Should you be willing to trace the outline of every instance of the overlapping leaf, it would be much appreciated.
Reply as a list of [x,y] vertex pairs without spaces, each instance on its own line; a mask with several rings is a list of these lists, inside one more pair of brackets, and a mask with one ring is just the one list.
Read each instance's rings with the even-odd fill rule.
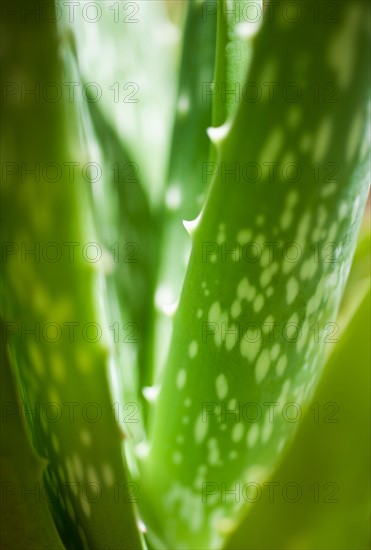
[[[67,548],[139,548],[143,546],[132,501],[138,499],[150,527],[149,542],[155,548],[219,548],[241,519],[245,520],[228,547],[260,547],[281,544],[282,548],[353,545],[353,521],[362,520],[356,544],[366,546],[364,524],[368,498],[356,469],[347,470],[333,452],[337,445],[341,454],[356,448],[366,469],[367,450],[354,428],[351,407],[366,388],[367,376],[362,362],[359,373],[365,383],[360,390],[355,377],[349,396],[346,369],[352,353],[346,346],[331,356],[324,380],[316,392],[327,342],[336,330],[337,313],[350,266],[368,188],[366,127],[368,94],[369,38],[363,2],[343,2],[331,19],[307,2],[266,4],[264,25],[258,16],[263,4],[246,0],[190,2],[186,28],[168,178],[165,174],[174,86],[170,73],[177,51],[178,30],[166,21],[162,2],[106,2],[76,10],[75,3],[56,2],[63,15],[61,43],[52,24],[20,20],[10,25],[10,55],[4,71],[8,82],[61,83],[61,51],[66,77],[80,90],[90,81],[103,91],[99,106],[90,100],[90,91],[72,105],[14,97],[5,104],[1,127],[8,140],[2,147],[6,170],[2,188],[5,247],[2,291],[3,341],[8,342],[24,406],[35,413],[27,414],[28,429],[38,456],[26,451],[31,465],[25,474],[26,481],[39,483],[46,458],[48,465],[44,477],[58,529]],[[288,507],[276,508],[271,517],[283,525],[274,533],[264,528],[271,511],[264,504],[248,509],[243,487],[273,479],[285,483],[294,472],[304,487],[314,472],[322,489],[332,472],[339,477],[347,500],[325,518],[307,502],[295,509],[296,530],[284,522]],[[121,430],[145,438],[138,408],[140,387],[159,376],[172,330],[152,308],[155,280],[159,307],[178,297],[191,244],[179,221],[196,217],[211,185],[201,217],[187,226],[192,238],[192,253],[175,321],[173,339],[151,432],[150,453],[144,458],[140,485],[128,481]],[[288,455],[295,428],[286,405],[294,401],[305,411],[312,399],[340,401],[347,416],[340,436],[320,429],[321,455],[311,452],[311,426],[306,421]],[[62,547],[45,508],[20,505],[16,511],[27,516],[23,529],[42,547]],[[105,174],[92,184],[81,169],[87,162],[99,163]],[[50,162],[64,168],[63,178],[52,182],[43,169]],[[364,304],[350,333],[365,339]],[[22,467],[16,458],[13,470],[6,459],[6,476],[19,485]],[[88,261],[85,244],[101,247],[103,254],[97,262]],[[366,397],[356,417],[363,432],[368,408]],[[20,447],[18,427],[6,435],[14,450]],[[126,342],[128,324],[139,330],[139,342]],[[40,162],[41,178],[22,170]],[[168,180],[164,207],[157,210],[161,231],[154,215]],[[139,264],[120,262],[134,251],[139,253]],[[214,83],[215,18],[219,20]],[[351,307],[345,307],[338,323],[349,322]],[[331,540],[326,532],[329,523],[333,534],[340,520],[342,526]],[[61,247],[62,257],[52,261],[48,255]],[[6,532],[14,548],[23,540]],[[302,523],[310,514],[314,534]],[[115,347],[108,330],[115,323]],[[131,167],[143,186],[129,176]],[[338,374],[333,395],[327,391]],[[212,122],[209,142],[204,129]],[[138,247],[121,249],[123,241]],[[126,397],[137,401],[125,408]],[[134,429],[121,425],[129,418]],[[71,179],[71,162],[78,164]],[[103,15],[94,22],[95,9]]]

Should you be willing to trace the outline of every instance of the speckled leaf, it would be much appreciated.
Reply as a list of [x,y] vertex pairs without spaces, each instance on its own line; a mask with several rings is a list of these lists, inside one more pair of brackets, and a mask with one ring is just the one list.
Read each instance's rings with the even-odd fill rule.
[[60,540],[46,501],[43,497],[45,489],[42,477],[47,462],[37,455],[31,445],[24,423],[24,412],[21,407],[21,402],[17,393],[14,374],[11,370],[5,346],[2,346],[1,353],[0,385],[1,391],[1,429],[0,433],[1,487],[1,516],[0,539],[2,548],[11,548],[15,550],[22,550],[27,547],[43,550],[62,550],[64,547]]
[[[370,374],[369,370],[370,358],[369,336],[370,332],[370,296],[368,292],[325,368],[323,377],[312,399],[313,404],[302,422],[292,447],[274,476],[274,480],[277,485],[275,499],[269,498],[267,486],[263,488],[261,499],[252,509],[245,521],[233,535],[226,546],[232,550],[244,549],[263,550],[267,548],[287,549],[298,548],[311,550],[357,548],[366,550],[369,546],[370,480],[370,447],[366,435],[369,431],[370,405]],[[299,490],[297,503],[282,498],[282,488],[289,483],[295,483]],[[357,456],[358,463],[349,467],[349,455]],[[354,344],[357,340],[357,360],[354,362]],[[349,365],[352,365],[352,376],[349,376]],[[272,528],[266,529],[268,523]]]
[[[76,115],[73,105],[60,102],[37,101],[29,94],[23,101],[17,96],[3,106],[1,125],[7,140],[2,146],[2,160],[14,167],[2,185],[2,237],[8,244],[3,258],[2,311],[5,329],[1,338],[9,344],[17,371],[23,405],[30,411],[27,422],[35,450],[49,461],[45,477],[55,519],[64,543],[70,548],[141,548],[133,502],[139,498],[139,487],[128,482],[122,450],[122,422],[125,411],[115,409],[109,390],[110,339],[99,299],[104,291],[103,277],[105,261],[89,262],[81,252],[86,244],[97,240],[88,206],[87,182],[81,175],[81,167],[87,161],[76,130]],[[42,87],[51,82],[62,84],[59,52],[61,45],[54,25],[44,20],[39,22],[14,18],[7,27],[9,54],[4,70],[6,79],[10,80],[21,74],[30,86],[39,83]],[[28,167],[38,162],[42,168],[52,161],[62,168],[67,162],[79,162],[73,178],[66,176],[53,183],[40,169],[40,177],[20,171],[22,161]],[[25,251],[40,247],[39,257]],[[76,243],[72,257],[71,249],[63,243]],[[55,256],[55,250],[59,248],[63,254]]]
[[[362,2],[343,2],[338,5],[337,20],[314,19],[309,2],[301,2],[302,17],[293,23],[281,15],[290,4],[279,3],[275,18],[266,18],[257,36],[247,80],[263,87],[263,82],[297,83],[303,92],[300,101],[294,103],[278,92],[273,102],[267,95],[257,102],[242,101],[224,125],[208,133],[218,148],[215,178],[202,215],[191,231],[192,254],[176,318],[171,350],[159,398],[150,453],[145,466],[149,486],[156,497],[156,510],[169,545],[175,548],[216,548],[233,528],[246,503],[241,495],[225,497],[223,490],[234,490],[248,482],[259,483],[269,478],[293,435],[295,426],[282,415],[288,402],[296,401],[303,407],[312,394],[320,377],[325,343],[331,332],[350,267],[368,189],[366,125],[367,118],[369,29],[365,19]],[[312,88],[314,80],[320,84],[334,83],[338,94],[338,102],[316,101]],[[251,422],[252,412],[243,408],[250,402],[257,404],[261,413],[259,421]],[[254,181],[252,173],[243,169],[254,162],[262,171],[261,179]],[[265,404],[275,403],[276,421],[270,422],[271,408]],[[271,176],[266,163],[276,163],[278,168]],[[313,171],[313,163],[318,163],[320,175],[317,179]],[[300,179],[293,169],[296,165],[301,171]],[[335,166],[336,172],[329,176],[328,169]]]
[[[163,206],[160,212],[162,241],[157,277],[158,283],[156,294],[157,313],[154,323],[152,362],[153,378],[157,379],[164,365],[169,348],[172,322],[171,316],[172,308],[179,298],[190,254],[190,242],[183,226],[183,220],[191,220],[197,215],[205,199],[206,185],[202,176],[203,160],[208,157],[210,144],[206,131],[211,124],[211,100],[207,101],[205,95],[207,86],[213,79],[216,36],[216,1],[198,1],[192,0],[189,4],[186,24],[184,30],[183,51],[180,69],[177,102],[167,180]],[[195,173],[201,176],[195,178]]]
[[208,87],[209,95],[214,96],[213,109],[213,126],[221,126],[231,116],[238,105],[236,99],[241,91],[241,85],[244,81],[251,61],[253,48],[253,40],[257,30],[262,21],[261,13],[263,4],[261,0],[253,3],[249,0],[219,0],[218,9],[218,34],[215,73],[213,85]]

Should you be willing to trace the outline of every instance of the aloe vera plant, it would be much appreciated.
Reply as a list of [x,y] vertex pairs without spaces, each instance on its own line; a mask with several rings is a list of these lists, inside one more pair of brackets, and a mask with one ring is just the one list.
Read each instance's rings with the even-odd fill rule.
[[[369,188],[369,2],[346,1],[327,6],[312,2],[189,1],[180,19],[161,1],[82,3],[48,2],[10,2],[3,14],[7,33],[2,126],[5,139],[2,145],[2,433],[1,445],[3,506],[2,537],[6,548],[269,548],[367,548],[367,517],[370,499],[365,480],[370,449],[362,443],[367,427],[367,335],[369,271],[364,265],[369,249],[368,229],[363,229],[349,277]],[[343,491],[345,501],[329,510],[291,499],[271,507],[272,488],[294,483],[299,489]],[[335,434],[309,420],[315,403],[335,403],[346,416]],[[346,382],[354,345],[359,353],[351,385]],[[362,431],[354,431],[351,413],[359,392],[363,404],[354,420]],[[313,437],[321,448],[320,460],[314,459]],[[291,506],[295,506],[295,530],[290,523]],[[358,463],[348,471],[354,448]],[[333,451],[338,440],[342,456]],[[331,336],[339,331],[339,345]]]

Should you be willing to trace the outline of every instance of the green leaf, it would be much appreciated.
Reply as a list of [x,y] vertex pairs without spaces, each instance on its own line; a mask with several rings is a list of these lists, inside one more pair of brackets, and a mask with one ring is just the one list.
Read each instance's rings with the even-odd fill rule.
[[61,542],[51,516],[45,495],[45,488],[42,478],[47,462],[35,453],[32,447],[24,425],[25,419],[25,412],[22,408],[21,402],[17,393],[15,380],[10,365],[4,345],[1,350],[1,367],[0,371],[1,385],[1,408],[2,409],[0,447],[2,500],[1,527],[1,539],[2,547],[22,550],[27,547],[37,548],[45,550],[62,550],[64,547]]
[[183,220],[190,220],[197,216],[205,199],[207,189],[206,180],[202,177],[203,161],[209,155],[210,143],[206,132],[211,123],[211,102],[204,97],[208,84],[212,81],[214,68],[216,32],[216,1],[191,1],[188,6],[188,11],[184,34],[182,58],[180,68],[176,109],[164,202],[159,214],[161,234],[161,244],[157,277],[156,301],[157,311],[154,317],[153,349],[151,353],[153,363],[152,368],[152,378],[148,383],[158,380],[168,352],[172,328],[171,310],[179,298],[190,253],[190,244],[188,236],[184,230]]
[[371,237],[369,219],[369,210],[366,209],[355,252],[353,262],[347,283],[343,299],[340,307],[338,319],[338,324],[343,332],[352,321],[353,317],[360,305],[370,287],[370,268],[369,261],[371,245]]
[[[280,415],[274,425],[269,420],[270,411],[263,403],[278,403],[276,410],[280,414],[288,402],[308,403],[321,375],[328,324],[334,323],[350,267],[368,189],[366,128],[369,82],[367,77],[369,35],[359,3],[342,2],[334,23],[314,20],[308,2],[302,2],[302,17],[293,24],[282,16],[284,4],[279,2],[275,19],[266,17],[255,43],[248,79],[263,88],[264,81],[297,82],[303,92],[300,102],[293,104],[280,92],[272,102],[266,94],[259,102],[242,101],[224,125],[209,132],[218,151],[213,183],[202,215],[192,231],[192,253],[175,322],[174,333],[153,427],[150,454],[143,467],[148,493],[156,496],[157,525],[153,523],[173,548],[215,548],[220,546],[225,535],[233,529],[244,508],[244,501],[233,497],[222,501],[221,487],[232,491],[236,483],[263,482],[270,477],[294,433],[294,426]],[[340,100],[331,104],[314,100],[312,88],[314,79],[320,83],[336,82]],[[243,412],[245,405],[252,402],[260,406],[261,420],[252,424]],[[327,163],[335,163],[337,181],[325,181]],[[262,169],[262,177],[254,182],[251,167]],[[266,163],[275,163],[279,165],[272,179]],[[313,163],[317,163],[322,175],[317,179],[313,173]],[[272,256],[272,248],[263,243],[276,243]],[[336,246],[328,250],[327,245],[334,242]],[[301,170],[300,179],[293,166]]]
[[[230,2],[226,0],[220,0],[218,6],[218,33],[216,62],[214,83],[209,88],[210,93],[215,95],[213,105],[213,126],[217,127],[222,125],[233,113],[238,104],[236,99],[241,93],[241,85],[244,81],[251,62],[253,49],[253,38],[259,25],[262,21],[261,12],[263,4],[261,1],[252,3],[248,0],[234,0]],[[208,5],[206,13],[210,11],[210,5]]]
[[[101,301],[102,315],[114,341],[111,383],[112,395],[125,407],[125,401],[134,402],[144,411],[147,404],[139,390],[146,382],[149,361],[147,357],[149,352],[147,343],[152,310],[148,306],[152,299],[154,280],[154,269],[158,239],[154,217],[151,212],[147,196],[141,184],[139,166],[129,158],[128,153],[91,94],[87,91],[87,101],[75,99],[75,109],[79,124],[75,131],[82,134],[84,155],[91,165],[97,166],[99,175],[87,189],[88,204],[85,208],[90,211],[97,241],[104,254],[102,264],[104,275],[102,290],[104,297]],[[73,35],[67,33],[63,42],[64,77],[66,82],[74,82],[82,88],[87,87],[82,78],[76,54],[76,47]],[[136,439],[143,439],[142,422],[126,427]]]
[[[371,457],[369,444],[365,434],[369,432],[370,402],[369,388],[370,382],[369,366],[370,362],[369,336],[370,332],[370,295],[369,291],[326,366],[323,377],[312,399],[313,404],[301,422],[293,445],[272,479],[277,483],[275,497],[269,499],[268,486],[262,488],[261,498],[252,508],[243,523],[227,542],[226,549],[263,549],[267,548],[288,549],[292,548],[318,550],[325,548],[340,550],[347,548],[369,549],[370,478],[369,467]],[[302,493],[299,499],[293,503],[282,497],[282,489],[290,483],[295,483]],[[353,361],[355,345],[357,345],[357,360]],[[351,455],[352,467],[348,464]]]
[[[61,102],[35,101],[31,94],[23,100],[18,96],[3,106],[2,130],[8,137],[2,152],[3,161],[14,168],[2,185],[3,213],[3,239],[7,243],[2,277],[2,314],[4,321],[4,341],[8,342],[16,367],[22,401],[27,410],[36,411],[28,416],[28,427],[35,450],[48,461],[46,476],[47,487],[63,542],[70,547],[141,548],[142,544],[133,503],[138,499],[139,486],[128,479],[123,451],[123,411],[112,402],[109,383],[110,349],[111,344],[102,307],[98,300],[104,291],[104,274],[107,268],[104,259],[93,263],[82,252],[86,244],[97,242],[89,206],[88,184],[81,174],[87,158],[76,131],[76,109]],[[7,29],[10,55],[4,73],[7,80],[11,81],[14,74],[25,74],[29,86],[45,86],[51,82],[62,84],[60,54],[61,44],[54,25],[45,21],[13,19]],[[74,161],[79,164],[74,178],[63,177],[55,183],[44,169],[51,162],[61,168]],[[36,163],[41,164],[40,177],[22,170],[22,162],[28,168]],[[75,243],[74,253],[65,243]],[[31,248],[37,254],[27,253]],[[55,486],[59,490],[55,499]]]
[[[124,338],[115,338],[118,370],[116,380],[122,379],[122,384],[113,389],[129,400],[134,400],[146,405],[139,389],[149,384],[151,362],[149,340],[153,310],[150,306],[154,292],[156,260],[159,246],[158,228],[149,207],[146,195],[140,183],[139,175],[132,175],[128,182],[122,180],[116,172],[103,178],[99,192],[95,189],[91,196],[91,204],[100,241],[106,250],[110,250],[111,259],[118,264],[105,276],[107,292],[105,303],[110,327],[116,327],[116,334],[123,331],[116,326],[126,327]],[[96,141],[100,147],[105,166],[117,166],[117,158],[130,173],[138,166],[130,160],[117,137],[97,107],[91,105],[90,112],[94,128]],[[131,365],[130,370],[119,367],[124,359]]]
[[[85,11],[80,7],[74,8],[59,0],[59,5],[63,13],[63,26],[70,29],[75,38],[79,64],[85,83],[96,83],[91,89],[101,91],[100,103],[104,116],[122,141],[129,157],[140,166],[141,181],[153,204],[158,204],[163,191],[166,178],[167,153],[170,139],[172,108],[175,97],[174,66],[180,35],[178,28],[169,21],[162,1],[156,0],[149,2],[115,2],[110,0],[99,3],[99,21],[91,23],[88,18],[95,18],[94,9]],[[73,22],[69,24],[71,10],[74,10]]]

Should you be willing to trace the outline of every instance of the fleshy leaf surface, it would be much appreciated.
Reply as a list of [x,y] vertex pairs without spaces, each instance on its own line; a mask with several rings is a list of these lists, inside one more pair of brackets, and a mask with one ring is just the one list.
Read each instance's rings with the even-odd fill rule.
[[[211,102],[206,100],[205,96],[208,83],[212,81],[214,69],[216,34],[216,13],[217,1],[189,1],[184,34],[183,49],[179,77],[177,101],[166,186],[162,208],[159,215],[160,221],[161,241],[155,298],[156,312],[154,321],[153,347],[151,360],[153,364],[152,371],[153,380],[147,382],[157,381],[165,363],[171,338],[173,315],[177,305],[189,259],[191,246],[188,236],[184,230],[183,220],[192,220],[197,216],[204,201],[207,188],[206,177],[202,176],[203,160],[209,156],[210,144],[207,134],[207,129],[211,124]],[[201,177],[195,178],[195,172]]]
[[73,1],[66,2],[58,0],[59,6],[63,13],[63,26],[75,34],[76,48],[83,79],[87,84],[92,83],[91,91],[99,93],[99,104],[107,121],[122,141],[130,158],[140,166],[142,183],[152,203],[158,205],[161,198],[166,180],[167,153],[170,140],[173,107],[175,99],[176,85],[173,77],[177,51],[180,44],[180,33],[178,27],[169,20],[164,3],[160,0],[153,0],[149,2],[138,2],[106,0],[95,9],[90,9],[74,5]]
[[[330,337],[349,270],[369,186],[367,139],[369,34],[361,2],[339,3],[336,21],[314,20],[308,1],[299,3],[303,17],[293,22],[285,14],[291,3],[278,2],[275,17],[266,17],[255,39],[248,80],[263,89],[266,81],[283,83],[273,102],[267,92],[258,102],[241,101],[226,125],[209,134],[217,149],[213,182],[203,213],[192,232],[192,253],[176,319],[172,343],[155,417],[150,454],[144,465],[146,488],[156,495],[156,510],[169,545],[178,548],[217,548],[234,527],[245,505],[241,498],[223,499],[223,493],[246,483],[268,480],[296,430],[285,414],[278,414],[275,423],[270,422],[272,404],[278,413],[286,413],[285,404],[294,401],[305,407],[321,375],[326,338]],[[335,102],[319,101],[313,93],[313,79],[321,85],[334,83],[336,93]],[[294,83],[302,90],[300,101],[290,101],[282,90],[285,83]]]
[[[345,548],[368,549],[369,544],[370,484],[370,445],[364,436],[369,430],[370,406],[370,374],[369,370],[370,358],[369,336],[370,332],[370,293],[368,293],[336,347],[324,370],[324,375],[313,397],[311,406],[302,420],[292,447],[275,474],[274,479],[276,492],[272,493],[272,486],[262,486],[261,498],[256,503],[243,523],[228,541],[226,547],[235,550],[275,548],[284,550],[294,548],[320,550],[327,548],[338,550]],[[350,467],[348,459],[350,455],[357,456],[357,463]],[[287,499],[283,488],[291,485],[292,492]],[[357,360],[354,361],[354,341],[358,341]],[[349,368],[353,364],[351,377]],[[266,529],[267,522],[272,529]]]
[[16,388],[16,383],[10,364],[5,346],[2,346],[1,353],[0,385],[1,391],[1,421],[0,444],[2,509],[1,514],[0,540],[2,548],[11,548],[15,550],[22,550],[26,547],[39,548],[43,550],[63,550],[64,547],[60,539],[48,508],[44,482],[42,476],[47,464],[33,449],[25,426],[25,413]]
[[[4,249],[2,277],[2,314],[4,321],[3,341],[8,343],[17,373],[23,405],[29,411],[27,424],[33,445],[40,456],[48,460],[45,481],[54,516],[63,541],[70,548],[141,548],[142,542],[137,526],[135,503],[138,499],[139,486],[128,479],[123,451],[123,418],[129,415],[138,420],[136,408],[118,409],[111,397],[109,382],[111,343],[100,300],[104,292],[105,258],[93,262],[85,245],[99,251],[89,204],[88,179],[81,174],[87,158],[78,133],[75,106],[61,102],[51,102],[44,98],[37,102],[31,93],[24,98],[16,94],[2,109],[2,131],[8,136],[2,150],[3,161],[12,168],[2,185],[2,214]],[[27,85],[45,87],[52,81],[62,87],[61,38],[51,21],[14,18],[7,28],[10,52],[4,75],[10,82],[14,74],[26,75]],[[45,168],[52,166],[63,171],[76,164],[73,177],[70,171],[55,179]],[[23,2],[22,9],[27,12],[27,2]]]

